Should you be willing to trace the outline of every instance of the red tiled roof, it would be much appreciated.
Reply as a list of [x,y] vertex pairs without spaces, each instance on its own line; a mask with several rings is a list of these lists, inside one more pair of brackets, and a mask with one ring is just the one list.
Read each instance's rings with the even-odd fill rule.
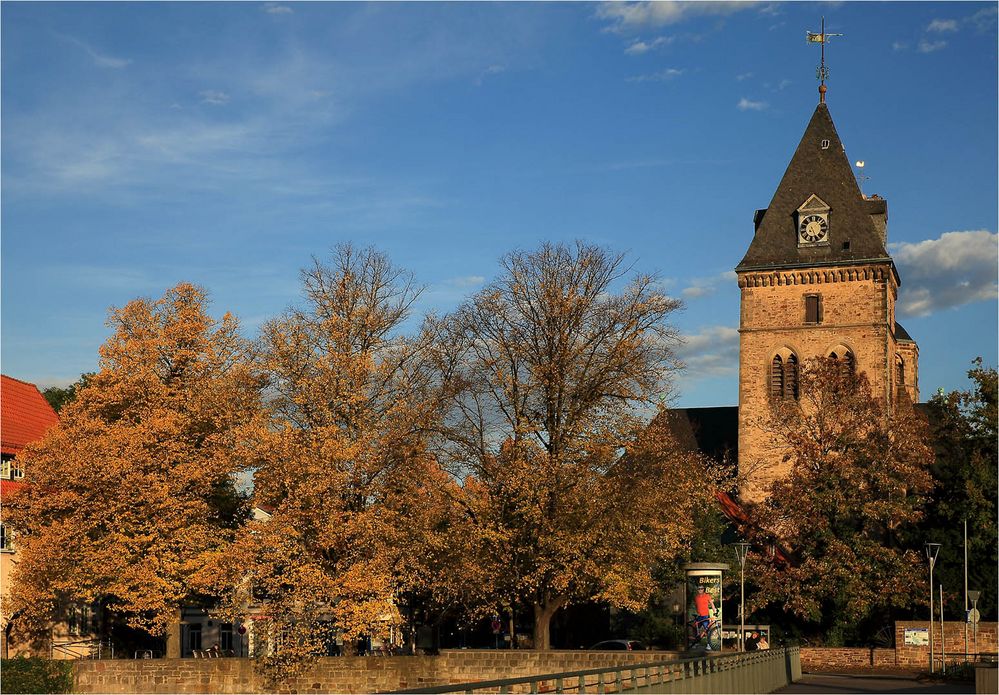
[[[761,531],[758,525],[742,506],[727,493],[723,491],[715,491],[715,498],[723,512],[736,527],[745,540],[753,541],[761,536]],[[773,559],[782,564],[790,564],[790,557],[788,552],[772,539],[760,538],[760,545],[766,545],[770,546]]]
[[19,481],[0,479],[0,498],[6,497],[8,495],[23,487],[24,483]]
[[48,428],[59,422],[58,416],[39,391],[35,385],[0,374],[0,448],[4,454],[16,454],[28,444],[41,438]]

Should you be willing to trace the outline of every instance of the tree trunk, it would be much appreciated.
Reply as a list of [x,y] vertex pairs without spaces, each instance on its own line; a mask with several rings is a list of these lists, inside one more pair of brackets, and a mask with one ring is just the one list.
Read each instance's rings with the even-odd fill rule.
[[534,627],[533,638],[535,650],[544,651],[550,650],[550,627],[551,619],[564,602],[560,597],[543,603],[535,603],[533,607],[534,609]]

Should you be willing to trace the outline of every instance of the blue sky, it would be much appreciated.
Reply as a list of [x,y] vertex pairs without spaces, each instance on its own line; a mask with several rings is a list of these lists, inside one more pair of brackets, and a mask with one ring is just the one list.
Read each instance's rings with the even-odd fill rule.
[[138,296],[156,296],[183,279],[208,288],[215,312],[236,312],[249,335],[298,297],[298,269],[342,240],[381,248],[427,287],[417,311],[448,311],[496,274],[498,257],[513,249],[578,238],[627,252],[640,270],[656,271],[687,306],[676,322],[687,337],[678,403],[689,406],[736,404],[739,295],[732,272],[750,243],[754,209],[766,207],[816,104],[818,49],[803,40],[825,14],[828,31],[846,34],[830,44],[828,104],[851,159],[867,161],[864,190],[889,199],[889,240],[901,274],[900,319],[920,345],[920,386],[925,399],[938,388],[962,388],[972,358],[997,362],[997,44],[995,3],[326,4],[322,3],[2,3],[2,372],[43,385],[64,384],[95,368],[107,309]]

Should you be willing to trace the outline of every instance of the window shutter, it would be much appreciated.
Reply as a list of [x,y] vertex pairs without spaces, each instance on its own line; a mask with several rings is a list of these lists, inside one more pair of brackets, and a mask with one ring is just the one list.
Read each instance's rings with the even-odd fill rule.
[[806,323],[815,324],[820,323],[822,319],[820,297],[817,295],[807,295],[805,298],[806,315],[805,320]]
[[799,395],[798,384],[798,379],[799,375],[798,368],[798,362],[795,355],[790,355],[785,366],[784,391],[784,398],[797,400]]
[[770,390],[771,398],[777,400],[783,398],[784,388],[784,369],[782,359],[779,354],[772,359],[770,381]]

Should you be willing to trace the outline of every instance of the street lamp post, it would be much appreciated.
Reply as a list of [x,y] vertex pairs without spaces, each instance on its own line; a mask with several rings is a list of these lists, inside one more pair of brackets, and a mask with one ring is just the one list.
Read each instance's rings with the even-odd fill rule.
[[941,545],[942,544],[927,542],[924,545],[925,552],[929,562],[929,588],[930,605],[929,633],[930,655],[930,672],[934,673],[933,623],[934,625],[933,606],[933,572],[935,564]]
[[738,639],[740,652],[745,651],[744,644],[745,626],[744,603],[744,576],[745,564],[750,544],[747,542],[743,541],[738,543],[734,544],[735,549],[740,565],[740,630]]
[[980,592],[976,590],[974,591],[968,591],[968,597],[972,603],[972,611],[970,617],[973,623],[974,640],[973,645],[974,645],[975,661],[976,663],[978,660],[978,646],[977,642],[978,624],[977,602],[980,596]]

